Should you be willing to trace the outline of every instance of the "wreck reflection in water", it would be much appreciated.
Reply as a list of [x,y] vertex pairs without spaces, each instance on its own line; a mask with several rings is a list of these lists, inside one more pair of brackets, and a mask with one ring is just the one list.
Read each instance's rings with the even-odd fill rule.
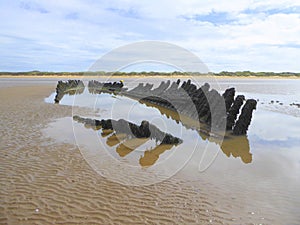
[[[228,157],[232,157],[236,158],[240,157],[243,162],[247,164],[252,162],[252,155],[250,151],[250,147],[249,142],[247,136],[232,136],[229,134],[227,134],[221,143],[219,139],[210,138],[206,131],[202,129],[197,129],[197,123],[192,120],[184,119],[175,112],[156,105],[151,104],[151,107],[154,107],[158,109],[162,115],[164,115],[169,119],[176,121],[176,123],[181,125],[188,129],[196,130],[203,141],[208,141],[213,142],[218,145],[224,154]],[[151,138],[137,137],[116,131],[112,129],[104,129],[100,126],[97,126],[90,122],[86,122],[81,120],[85,127],[94,129],[96,131],[101,131],[100,135],[102,139],[107,139],[103,142],[110,147],[115,147],[115,151],[121,157],[125,157],[132,152],[149,142]],[[158,144],[156,141],[156,146],[147,147],[144,150],[144,155],[140,157],[139,162],[141,166],[152,166],[159,158],[165,151],[174,149],[178,144]],[[183,139],[182,141],[183,143],[192,140],[187,140]],[[150,107],[149,103],[146,104]]]
[[106,138],[106,142],[107,146],[111,147],[116,146],[116,151],[120,157],[124,157],[141,146],[148,142],[149,140],[154,139],[156,146],[150,149],[146,149],[143,156],[140,158],[139,162],[141,166],[151,166],[158,160],[159,156],[167,150],[169,150],[178,145],[182,143],[182,140],[169,134],[162,132],[158,128],[151,124],[147,121],[143,121],[140,126],[121,119],[117,121],[109,119],[110,120],[96,120],[74,116],[73,119],[78,122],[83,123],[86,128],[90,128],[96,131],[101,130],[101,137]]

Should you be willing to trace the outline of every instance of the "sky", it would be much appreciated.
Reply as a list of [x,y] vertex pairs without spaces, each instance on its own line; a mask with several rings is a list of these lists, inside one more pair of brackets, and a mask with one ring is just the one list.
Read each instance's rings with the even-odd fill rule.
[[121,46],[142,41],[161,41],[180,46],[198,56],[211,72],[228,71],[249,71],[300,72],[300,0],[288,0],[284,1],[272,0],[259,1],[255,0],[234,0],[230,1],[214,0],[154,0],[150,1],[142,0],[107,1],[83,0],[66,0],[62,1],[54,0],[31,0],[27,1],[9,0],[0,0],[0,71],[87,71],[93,63],[104,55]]

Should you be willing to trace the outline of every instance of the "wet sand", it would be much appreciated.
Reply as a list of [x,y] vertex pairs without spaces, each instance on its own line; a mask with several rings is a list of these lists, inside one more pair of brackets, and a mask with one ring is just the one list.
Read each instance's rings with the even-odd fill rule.
[[[187,173],[193,174],[192,170],[187,167],[184,173],[180,173],[165,181],[152,185],[140,187],[127,186],[112,182],[96,173],[85,161],[75,143],[63,142],[57,142],[54,138],[45,137],[42,132],[50,123],[62,118],[72,117],[72,107],[65,105],[57,105],[45,103],[44,98],[49,96],[54,89],[56,84],[52,79],[41,84],[37,81],[20,83],[12,81],[8,84],[3,84],[0,89],[1,109],[0,119],[1,123],[0,142],[1,149],[0,168],[0,224],[155,224],[285,224],[299,224],[299,218],[296,214],[299,205],[289,203],[291,196],[299,193],[292,183],[282,183],[283,179],[273,179],[269,176],[265,181],[267,185],[261,180],[255,184],[255,178],[249,181],[250,176],[243,180],[243,172],[236,171],[236,177],[226,176],[226,164],[222,172],[219,166],[202,176],[192,176],[188,178]],[[73,138],[71,131],[59,134],[69,140]],[[278,186],[273,193],[268,193],[268,188],[272,185]],[[275,174],[279,171],[265,171],[266,175]],[[285,187],[290,193],[280,193]],[[237,180],[244,184],[235,186]],[[213,177],[218,173],[220,177]],[[279,211],[284,207],[286,211]],[[247,184],[251,184],[247,190]]]

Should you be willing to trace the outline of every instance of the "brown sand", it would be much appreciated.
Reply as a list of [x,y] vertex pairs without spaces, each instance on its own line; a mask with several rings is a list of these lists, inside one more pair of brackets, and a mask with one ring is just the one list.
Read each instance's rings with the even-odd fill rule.
[[207,196],[173,179],[158,184],[144,187],[130,187],[110,182],[100,176],[91,169],[81,156],[80,152],[75,145],[56,143],[42,136],[41,129],[48,123],[54,119],[71,115],[71,107],[44,103],[43,98],[48,96],[53,90],[53,86],[35,86],[0,88],[1,112],[1,134],[0,144],[1,148],[0,167],[0,224],[146,224],[209,224],[209,219],[214,218],[215,225],[230,221],[230,214],[219,211],[217,206],[212,203]]
[[[95,173],[83,159],[76,145],[59,143],[43,136],[41,130],[50,122],[57,118],[71,116],[71,107],[44,103],[43,98],[48,96],[54,89],[55,83],[49,85],[0,88],[0,107],[1,111],[0,118],[1,123],[0,138],[1,153],[0,162],[0,224],[250,224],[261,219],[249,214],[242,217],[239,213],[239,208],[246,203],[235,201],[225,195],[222,191],[206,181],[202,180],[190,183],[175,177],[158,184],[142,187],[125,186],[111,182]],[[264,223],[269,224],[274,224],[273,220],[264,219]],[[222,204],[218,200],[223,199]]]

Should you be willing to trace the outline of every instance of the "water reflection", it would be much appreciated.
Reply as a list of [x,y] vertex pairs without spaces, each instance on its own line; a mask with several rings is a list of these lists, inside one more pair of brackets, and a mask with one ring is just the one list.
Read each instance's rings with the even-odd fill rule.
[[[164,152],[171,149],[181,143],[181,140],[177,139],[170,144],[170,138],[169,141],[164,141],[163,137],[167,135],[160,131],[153,131],[153,135],[149,136],[135,137],[138,135],[133,135],[131,130],[124,129],[124,121],[122,124],[122,129],[120,129],[120,124],[116,124],[117,121],[114,120],[115,126],[111,127],[104,127],[99,124],[100,122],[96,120],[79,118],[80,117],[74,117],[75,121],[83,123],[85,128],[93,129],[96,131],[101,131],[100,135],[102,139],[106,139],[104,143],[109,147],[113,147],[120,157],[125,157],[132,152],[144,145],[152,139],[155,139],[156,143],[155,147],[144,147],[144,155],[140,157],[139,162],[141,166],[151,166],[155,164],[155,163]],[[199,135],[203,141],[209,141],[218,144],[223,153],[228,157],[232,157],[236,158],[240,157],[243,162],[247,164],[252,162],[252,153],[250,153],[250,148],[249,141],[247,136],[227,136],[221,143],[219,139],[211,138],[207,135],[202,132],[199,132]],[[129,124],[133,124],[127,121],[125,122]],[[186,141],[191,141],[189,140],[183,140]],[[138,127],[137,125],[134,126]]]
[[173,145],[169,145],[165,144],[166,145],[159,145],[157,146],[153,149],[145,151],[144,156],[140,158],[139,163],[143,166],[149,166],[154,165],[154,163],[158,160],[159,156],[165,152],[166,151],[172,149]]
[[144,167],[148,167],[154,165],[157,160],[158,160],[160,155],[164,153],[166,150],[170,150],[178,145],[182,143],[182,140],[167,133],[162,132],[158,128],[151,124],[147,121],[143,121],[140,126],[137,125],[124,120],[95,120],[87,118],[83,118],[78,116],[74,116],[73,119],[78,122],[83,123],[86,128],[92,129],[96,131],[101,130],[101,138],[106,138],[106,145],[110,147],[115,147],[115,151],[117,152],[120,157],[124,157],[148,142],[153,139],[155,142],[155,147],[149,147],[145,149],[144,154],[139,160],[139,164]]
[[232,156],[231,155],[236,158],[239,157],[240,157],[243,162],[247,164],[252,162],[252,153],[250,153],[250,150],[249,141],[247,137],[248,136],[239,136],[237,137],[231,138],[223,141],[222,145],[220,147],[224,154],[228,157]]

